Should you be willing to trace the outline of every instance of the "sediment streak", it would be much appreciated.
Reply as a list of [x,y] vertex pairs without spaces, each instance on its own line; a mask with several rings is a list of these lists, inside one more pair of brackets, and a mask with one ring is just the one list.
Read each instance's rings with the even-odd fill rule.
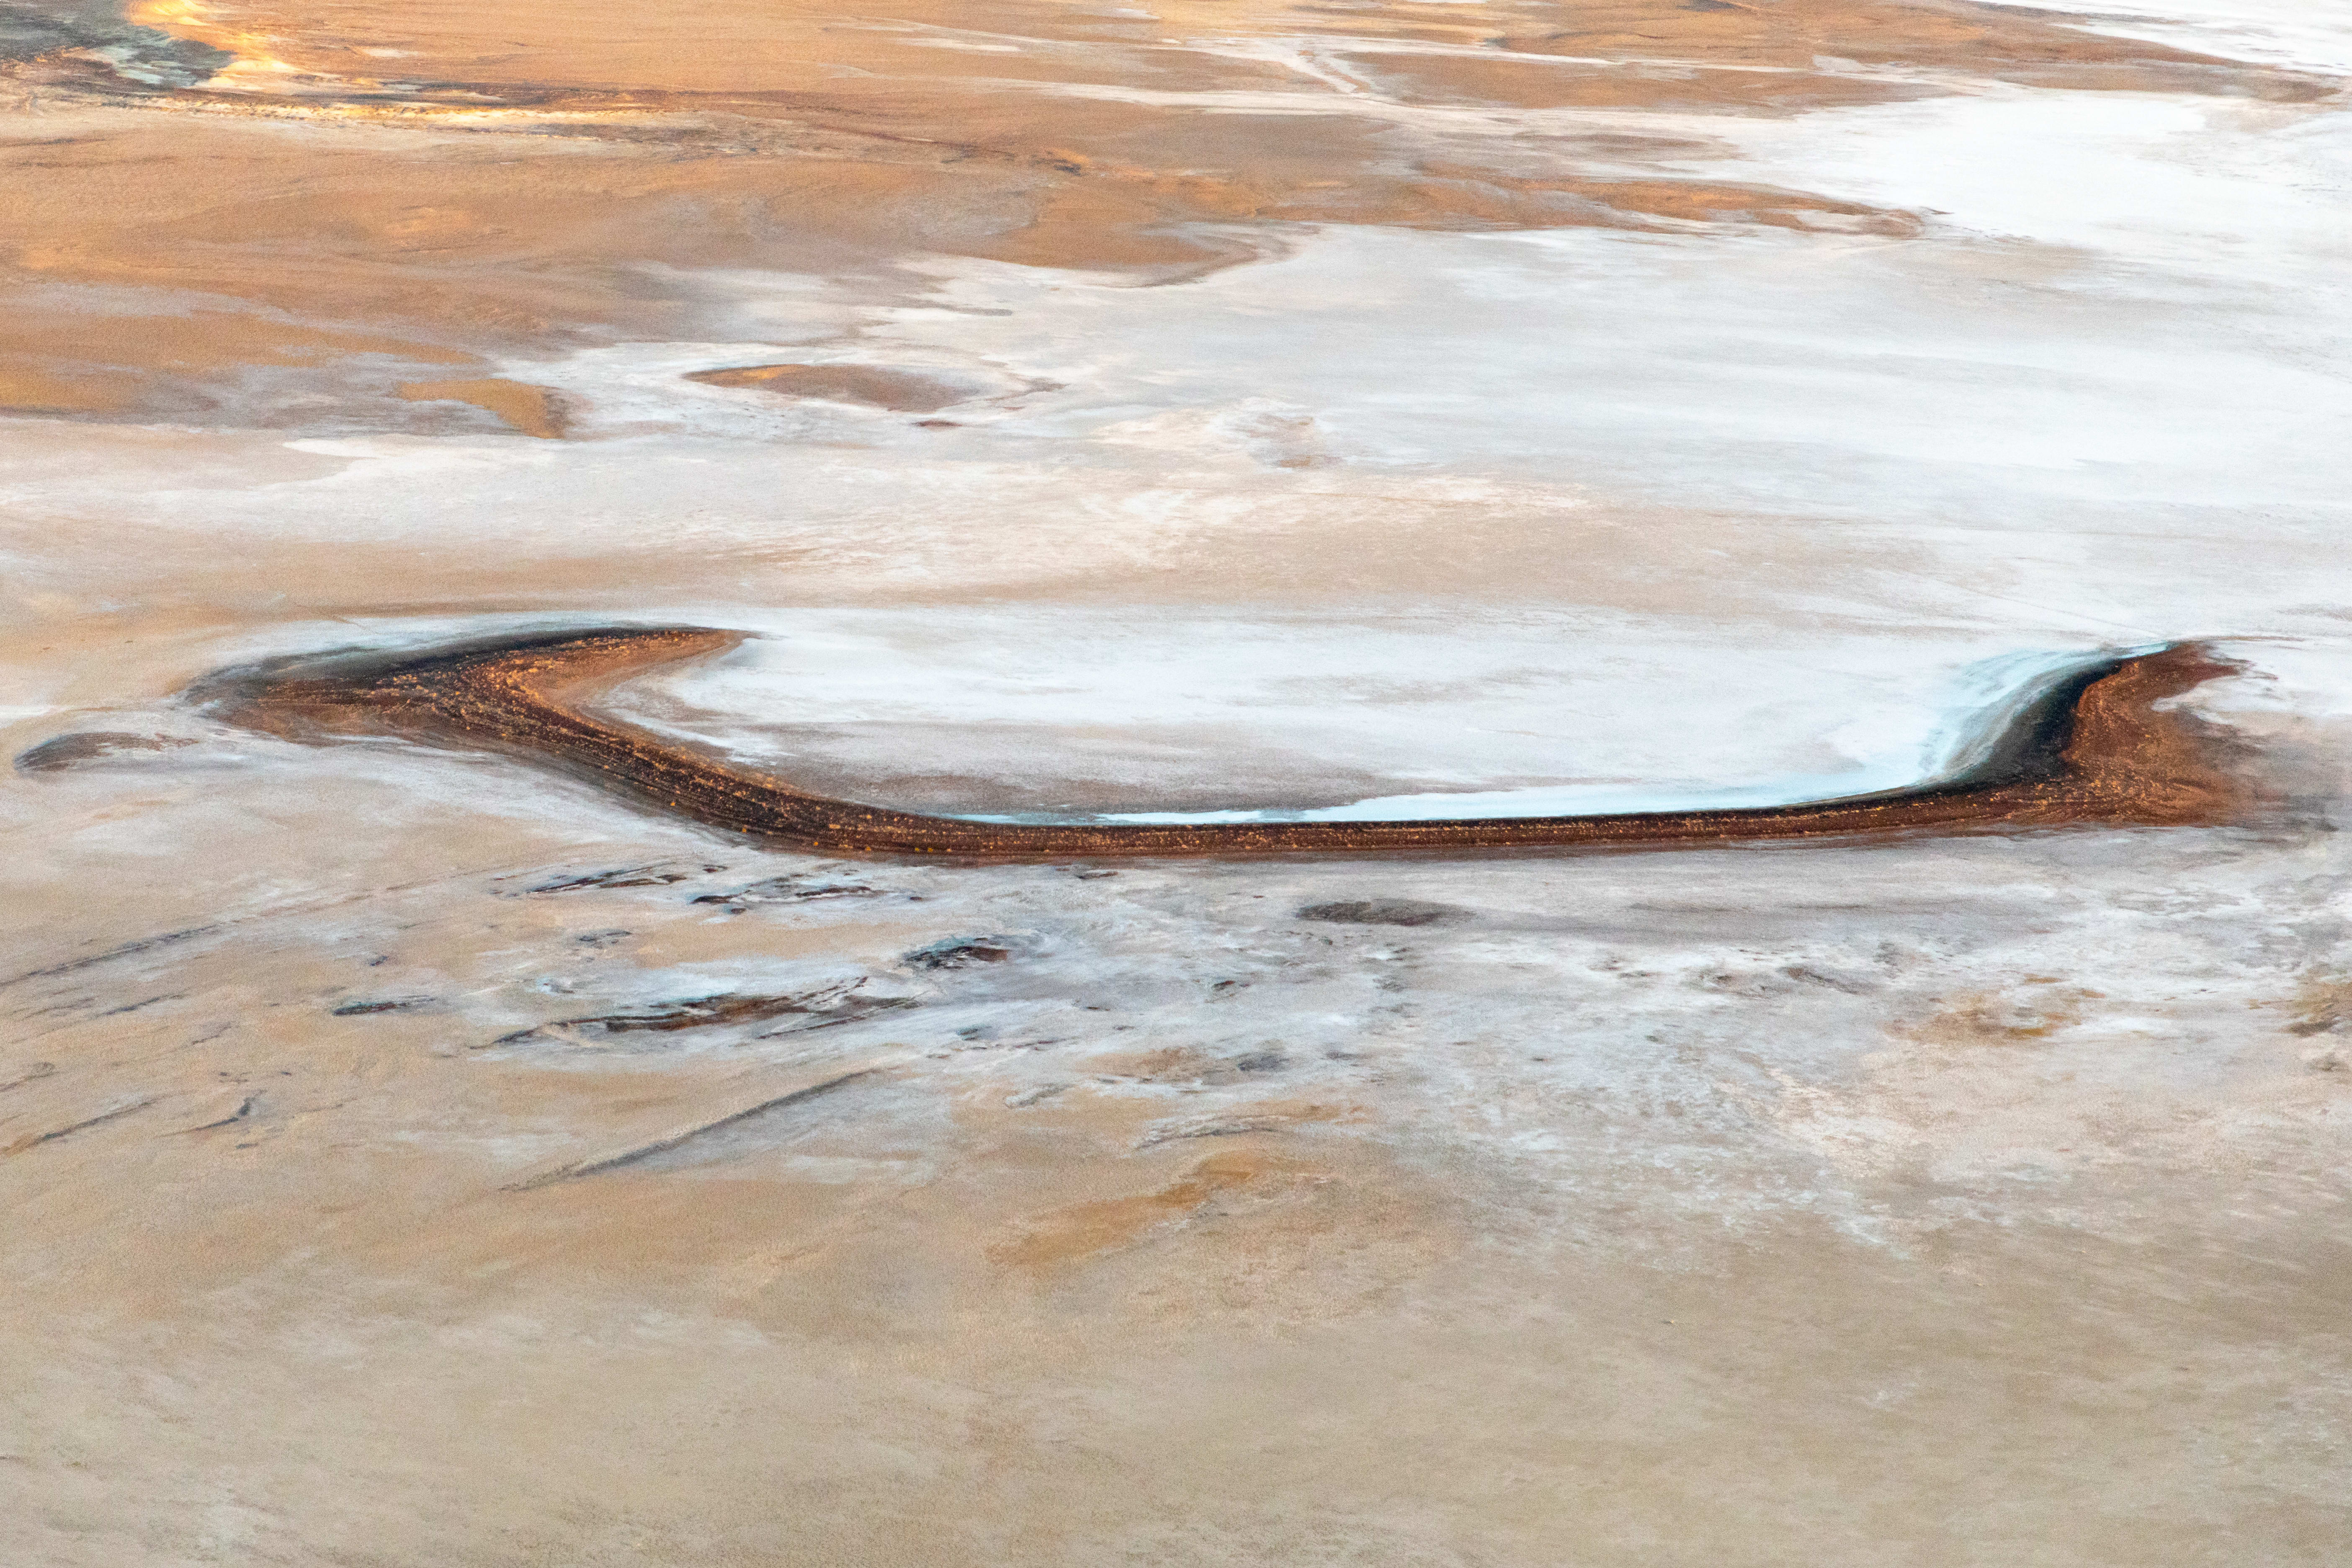
[[1414,821],[1015,825],[928,816],[816,795],[730,764],[721,756],[593,711],[593,697],[616,682],[656,667],[731,649],[746,634],[703,627],[614,627],[535,635],[424,651],[339,653],[225,670],[190,691],[199,705],[234,721],[297,741],[381,733],[495,749],[562,769],[683,818],[776,845],[839,855],[942,856],[984,860],[1433,852],[1584,847],[1650,847],[1713,841],[1868,837],[1922,832],[2016,831],[2078,825],[2183,826],[2224,823],[2243,810],[2247,790],[2228,770],[2228,733],[2163,703],[2238,667],[2197,643],[2105,657],[2051,678],[2010,706],[1970,764],[1948,777],[1909,787],[1809,803],[1730,809]]

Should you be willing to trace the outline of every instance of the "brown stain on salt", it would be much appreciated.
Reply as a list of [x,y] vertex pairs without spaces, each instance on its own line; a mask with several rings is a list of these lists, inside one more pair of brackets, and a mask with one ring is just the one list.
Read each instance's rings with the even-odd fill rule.
[[917,373],[863,365],[786,363],[728,368],[688,374],[686,380],[727,388],[753,390],[792,396],[865,405],[900,412],[932,413],[973,396],[969,389]]
[[2167,703],[2206,681],[2243,668],[2195,643],[2105,658],[2047,682],[2017,709],[1971,767],[1946,781],[1875,794],[1779,806],[1722,810],[1423,821],[1014,825],[933,816],[820,796],[591,710],[597,692],[644,669],[731,649],[745,634],[699,627],[570,631],[424,652],[339,654],[226,670],[191,689],[194,701],[227,720],[293,739],[364,732],[492,747],[557,767],[688,820],[772,843],[832,854],[951,857],[992,860],[1523,850],[1560,847],[1645,847],[1709,842],[2041,829],[2074,826],[2196,826],[2233,821],[2252,804],[2230,734]]
[[550,389],[502,378],[403,383],[395,389],[402,398],[416,402],[456,401],[483,408],[520,433],[544,439],[562,439],[570,421],[561,396]]
[[1948,999],[1927,1018],[1898,1031],[1924,1043],[1948,1047],[2024,1044],[2042,1040],[2082,1022],[2086,1002],[2099,999],[2103,994],[2079,987],[2065,987],[2028,977],[2019,989],[2009,992],[1979,992]]

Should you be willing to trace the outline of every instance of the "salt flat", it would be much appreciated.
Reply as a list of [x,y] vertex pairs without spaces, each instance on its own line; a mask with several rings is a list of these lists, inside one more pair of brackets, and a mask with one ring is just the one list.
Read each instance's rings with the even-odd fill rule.
[[[2352,28],[2285,0],[2132,0],[2095,15],[1950,1],[945,7],[190,5],[31,11],[1,36],[5,751],[92,736],[1,777],[0,1151],[9,1223],[0,1554],[24,1563],[2326,1563],[2346,1552],[2352,867],[2337,842],[2352,724],[2347,527]],[[1526,856],[994,866],[808,857],[720,837],[512,757],[374,734],[307,745],[233,725],[182,696],[209,672],[262,658],[608,624],[740,628],[742,647],[600,699],[668,740],[874,805],[975,817],[1413,816],[1779,803],[1931,776],[2020,679],[2101,651],[2202,638],[2248,668],[2183,700],[2236,734],[2261,806],[2229,825]]]

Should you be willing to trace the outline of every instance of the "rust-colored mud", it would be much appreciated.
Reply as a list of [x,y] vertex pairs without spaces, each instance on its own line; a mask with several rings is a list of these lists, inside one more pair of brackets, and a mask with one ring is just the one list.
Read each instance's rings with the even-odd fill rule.
[[704,628],[616,628],[550,635],[420,653],[331,655],[222,672],[191,693],[197,701],[234,721],[296,740],[365,732],[488,745],[552,764],[707,826],[830,854],[950,855],[989,859],[1441,851],[1591,845],[1637,847],[1726,840],[2042,828],[2078,824],[2190,825],[2228,821],[2243,805],[2243,790],[2225,771],[2222,734],[2160,704],[2237,667],[2194,643],[2102,659],[2053,679],[2021,701],[1969,769],[1937,784],[1814,803],[1725,810],[1453,820],[1144,825],[1012,825],[932,816],[821,797],[589,710],[592,695],[622,678],[657,666],[731,648],[743,634]]

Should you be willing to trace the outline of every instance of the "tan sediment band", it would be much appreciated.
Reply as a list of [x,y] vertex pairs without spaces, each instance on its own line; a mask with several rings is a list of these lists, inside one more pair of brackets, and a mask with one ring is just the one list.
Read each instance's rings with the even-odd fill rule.
[[862,404],[899,412],[931,413],[973,397],[976,391],[918,373],[860,365],[783,363],[725,368],[687,374],[686,381],[721,387],[770,392],[781,395]]
[[1592,847],[1644,847],[1738,840],[1874,837],[1918,832],[2013,831],[2074,826],[2190,826],[2226,823],[2245,809],[2249,792],[2228,770],[2232,745],[2226,731],[2161,704],[2240,666],[2195,643],[2108,657],[2053,678],[2016,704],[1969,768],[1939,783],[1822,802],[1723,810],[1422,821],[1015,825],[924,816],[817,796],[584,708],[597,690],[646,669],[734,647],[746,634],[705,627],[574,630],[421,652],[336,654],[226,670],[191,689],[190,699],[227,720],[295,740],[366,733],[488,746],[553,765],[700,824],[790,847],[841,855],[942,856],[995,861],[1122,857],[1242,857],[1285,853],[1388,853]]
[[401,383],[394,388],[398,396],[411,402],[454,401],[480,407],[521,434],[542,439],[562,439],[570,420],[561,396],[550,389],[502,377]]

